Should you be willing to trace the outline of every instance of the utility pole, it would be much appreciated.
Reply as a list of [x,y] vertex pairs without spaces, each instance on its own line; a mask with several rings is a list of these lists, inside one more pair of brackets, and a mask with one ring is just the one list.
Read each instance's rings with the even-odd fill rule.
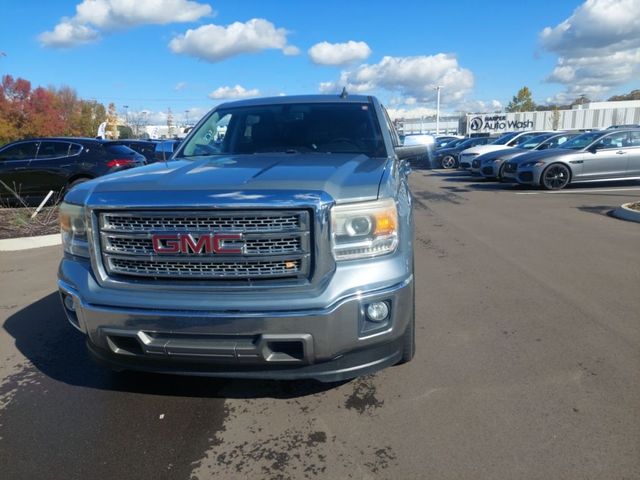
[[440,111],[440,91],[442,87],[442,86],[438,85],[436,88],[437,92],[437,96],[436,115],[436,135],[440,134],[439,133],[439,129]]

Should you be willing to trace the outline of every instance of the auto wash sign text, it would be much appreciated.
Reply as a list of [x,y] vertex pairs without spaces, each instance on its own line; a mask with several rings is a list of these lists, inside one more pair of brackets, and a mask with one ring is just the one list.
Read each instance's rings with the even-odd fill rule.
[[535,126],[533,120],[527,119],[521,119],[515,118],[516,114],[497,115],[493,114],[487,115],[467,115],[467,122],[469,133],[479,133],[483,132],[496,133],[515,130],[524,130],[531,129]]

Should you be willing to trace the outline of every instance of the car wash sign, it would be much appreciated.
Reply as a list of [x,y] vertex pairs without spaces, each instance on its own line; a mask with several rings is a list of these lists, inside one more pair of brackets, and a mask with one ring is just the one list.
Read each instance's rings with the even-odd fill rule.
[[467,115],[467,129],[469,134],[478,133],[500,133],[508,131],[529,130],[534,128],[534,120],[526,118],[526,114],[508,113],[510,114],[475,114]]

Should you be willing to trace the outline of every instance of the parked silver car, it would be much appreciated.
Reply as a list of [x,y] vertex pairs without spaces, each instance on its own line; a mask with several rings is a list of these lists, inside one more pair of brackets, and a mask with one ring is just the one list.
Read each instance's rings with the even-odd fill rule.
[[[557,149],[530,152],[518,157],[515,179],[522,184],[540,186],[550,190],[559,190],[572,183],[585,182],[640,179],[640,129],[621,129],[585,133],[567,141]],[[513,167],[510,161],[506,168],[506,174],[510,174]]]
[[559,132],[561,133],[545,133],[534,137],[524,142],[517,147],[505,150],[501,150],[482,155],[477,159],[480,164],[480,173],[484,178],[502,180],[505,176],[505,168],[508,161],[531,151],[537,151],[557,148],[568,140],[578,135],[578,133]]

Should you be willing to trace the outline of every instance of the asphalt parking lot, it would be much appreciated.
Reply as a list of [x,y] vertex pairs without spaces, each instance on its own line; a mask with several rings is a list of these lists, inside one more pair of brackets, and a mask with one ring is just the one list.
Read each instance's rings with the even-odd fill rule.
[[640,183],[589,185],[551,193],[474,179],[461,172],[416,170],[412,175],[416,222],[417,356],[412,363],[338,385],[303,382],[229,381],[136,374],[115,375],[89,363],[81,336],[66,323],[54,287],[60,247],[0,254],[0,461],[3,479],[84,479],[88,478],[185,479],[227,478],[482,479],[640,479],[640,224],[613,219],[608,212],[622,203],[640,200]]

